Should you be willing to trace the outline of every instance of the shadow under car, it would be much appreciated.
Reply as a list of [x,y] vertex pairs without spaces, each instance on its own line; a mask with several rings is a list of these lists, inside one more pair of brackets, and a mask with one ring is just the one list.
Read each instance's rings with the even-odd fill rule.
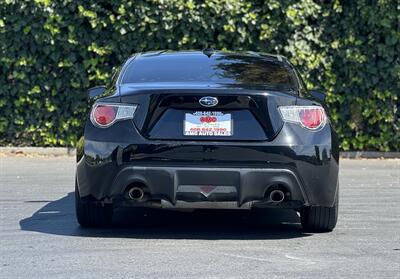
[[[309,236],[302,232],[298,216],[294,210],[274,209],[261,209],[252,211],[238,210],[199,210],[192,212],[187,212],[139,208],[120,208],[114,211],[113,225],[106,228],[87,229],[79,226],[75,218],[74,201],[74,193],[72,192],[60,199],[49,202],[30,216],[20,221],[21,230],[38,232],[57,235],[88,237],[133,238],[140,239],[204,239],[208,240],[231,239],[242,240],[257,239],[286,239]],[[46,201],[25,201],[29,202],[48,202]]]

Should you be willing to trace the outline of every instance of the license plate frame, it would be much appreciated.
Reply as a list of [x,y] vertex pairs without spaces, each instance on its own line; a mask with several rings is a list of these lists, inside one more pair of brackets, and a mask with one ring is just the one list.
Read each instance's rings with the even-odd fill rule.
[[229,137],[233,136],[233,121],[231,113],[226,113],[219,111],[198,111],[194,112],[187,112],[184,114],[183,125],[183,136],[206,137]]

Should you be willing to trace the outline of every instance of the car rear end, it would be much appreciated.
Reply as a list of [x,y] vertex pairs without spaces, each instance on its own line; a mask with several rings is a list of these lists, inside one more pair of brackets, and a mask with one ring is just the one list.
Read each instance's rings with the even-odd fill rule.
[[301,210],[314,207],[332,207],[336,202],[338,174],[338,153],[336,137],[322,106],[314,100],[306,98],[299,78],[291,65],[280,57],[251,54],[214,53],[210,56],[199,52],[172,53],[168,52],[139,55],[128,60],[121,73],[115,90],[109,96],[98,99],[93,106],[90,117],[86,124],[83,147],[78,155],[77,186],[82,201],[101,205],[168,208],[216,208],[249,209],[257,207],[275,207]]

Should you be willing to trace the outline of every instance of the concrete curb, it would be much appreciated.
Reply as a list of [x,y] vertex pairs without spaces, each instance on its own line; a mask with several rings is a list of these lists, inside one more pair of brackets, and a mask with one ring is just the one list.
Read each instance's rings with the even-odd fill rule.
[[351,152],[340,152],[340,156],[343,158],[354,159],[359,159],[363,158],[370,159],[380,159],[378,158],[387,159],[396,159],[400,158],[400,152],[388,152],[368,151],[355,151]]
[[76,151],[75,148],[69,147],[0,147],[0,153],[14,155],[32,155],[53,156],[75,156]]
[[[69,147],[0,147],[0,153],[4,154],[15,155],[31,155],[54,156],[75,156],[76,151],[75,148]],[[341,152],[340,154],[341,158],[354,159],[380,159],[378,158],[387,159],[400,159],[400,152],[386,152],[364,151],[353,151],[351,152]]]

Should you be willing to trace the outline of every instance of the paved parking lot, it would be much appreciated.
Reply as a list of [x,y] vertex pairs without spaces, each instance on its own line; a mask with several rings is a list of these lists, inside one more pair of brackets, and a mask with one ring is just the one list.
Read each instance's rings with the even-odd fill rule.
[[304,234],[300,229],[298,217],[293,211],[269,210],[260,213],[215,211],[192,214],[150,211],[122,210],[117,212],[115,227],[107,229],[81,229],[75,220],[73,207],[74,159],[70,157],[4,157],[0,158],[0,278],[128,278],[137,277],[172,278],[338,278],[400,278],[400,160],[342,160],[340,176],[340,212],[338,226],[334,232],[322,234]]

